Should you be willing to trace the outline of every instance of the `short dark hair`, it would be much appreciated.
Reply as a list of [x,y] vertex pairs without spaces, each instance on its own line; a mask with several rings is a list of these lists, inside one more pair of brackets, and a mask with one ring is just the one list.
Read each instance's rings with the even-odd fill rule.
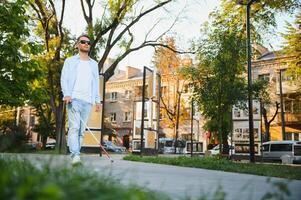
[[90,40],[91,40],[89,36],[87,34],[83,34],[81,35],[77,38],[76,43],[79,42],[81,37],[85,37],[89,39]]

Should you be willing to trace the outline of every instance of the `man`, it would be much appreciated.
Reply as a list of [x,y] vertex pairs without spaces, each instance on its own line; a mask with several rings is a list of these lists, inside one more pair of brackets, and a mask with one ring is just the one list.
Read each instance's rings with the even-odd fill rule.
[[72,164],[80,163],[80,151],[85,129],[85,124],[88,120],[92,106],[92,105],[96,104],[96,112],[100,111],[99,81],[98,63],[89,57],[90,45],[91,44],[90,39],[87,35],[82,35],[77,39],[75,47],[79,50],[77,55],[70,57],[65,60],[61,75],[61,85],[63,93],[63,100],[67,106],[68,114],[68,126],[69,124],[68,139],[69,149],[71,153]]

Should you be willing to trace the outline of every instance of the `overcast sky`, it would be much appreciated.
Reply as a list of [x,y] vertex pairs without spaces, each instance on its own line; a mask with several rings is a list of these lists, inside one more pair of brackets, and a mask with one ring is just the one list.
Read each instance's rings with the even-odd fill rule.
[[[167,14],[162,12],[157,12],[153,15],[144,19],[135,28],[133,32],[138,42],[144,39],[145,34],[151,26],[158,16],[163,17],[163,20],[158,28],[154,30],[153,34],[158,35],[174,21],[169,19],[174,19],[180,11],[184,8],[184,12],[182,12],[179,22],[173,27],[173,31],[171,33],[176,39],[177,44],[179,47],[184,49],[189,47],[189,41],[190,41],[199,37],[201,24],[208,20],[209,13],[219,6],[219,0],[180,0],[178,6],[167,7],[171,14]],[[64,21],[64,25],[70,30],[73,35],[77,36],[84,32],[84,29],[86,24],[83,18],[79,0],[66,1],[66,11]],[[153,48],[147,47],[131,54],[124,59],[118,67],[123,68],[126,66],[140,67],[152,65],[151,61],[153,56]],[[292,22],[292,17],[283,14],[277,16],[277,23],[278,25],[277,32],[284,32],[284,20]],[[275,49],[279,49],[282,41],[281,36],[269,36],[269,38],[266,42],[265,46],[269,47],[269,42],[273,47]],[[96,5],[94,11],[94,15],[97,16],[101,14],[100,9],[100,5]],[[110,57],[113,57],[117,54],[117,48]]]

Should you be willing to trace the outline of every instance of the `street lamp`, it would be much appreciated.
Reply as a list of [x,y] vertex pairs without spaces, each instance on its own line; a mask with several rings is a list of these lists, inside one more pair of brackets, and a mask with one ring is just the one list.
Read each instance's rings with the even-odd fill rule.
[[192,97],[191,102],[191,157],[193,157],[193,124],[194,110],[194,101]]
[[285,140],[286,139],[285,128],[285,122],[284,111],[283,98],[282,83],[282,71],[283,70],[279,69],[279,84],[280,100],[281,116],[281,120],[282,136],[282,140]]
[[246,32],[247,40],[247,58],[248,78],[248,99],[249,119],[249,140],[250,158],[250,162],[254,163],[255,161],[254,141],[254,135],[253,116],[253,112],[252,93],[252,81],[251,62],[251,52],[250,33],[250,13],[251,5],[257,0],[249,0],[247,1],[241,0],[237,2],[237,3],[241,5],[245,5],[246,7],[246,28],[247,34]]

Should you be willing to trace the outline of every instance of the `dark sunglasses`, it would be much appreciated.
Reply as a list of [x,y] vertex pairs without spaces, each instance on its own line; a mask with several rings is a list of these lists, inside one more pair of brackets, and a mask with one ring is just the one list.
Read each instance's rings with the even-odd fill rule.
[[80,42],[79,40],[80,44],[84,44],[91,45],[91,42],[86,40],[80,40]]

